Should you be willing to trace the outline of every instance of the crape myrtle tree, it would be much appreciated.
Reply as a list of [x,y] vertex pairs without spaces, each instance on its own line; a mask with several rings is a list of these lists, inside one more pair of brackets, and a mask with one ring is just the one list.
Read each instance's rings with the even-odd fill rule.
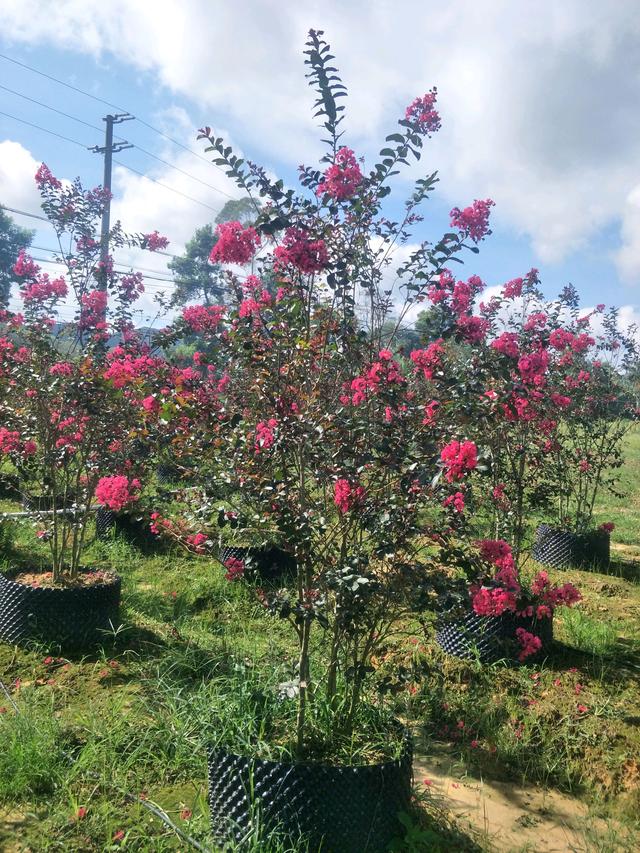
[[[140,273],[116,273],[111,256],[101,261],[100,223],[107,196],[103,188],[84,190],[79,180],[64,184],[42,163],[36,175],[44,209],[59,239],[60,251],[55,259],[65,266],[65,274],[52,279],[22,250],[12,268],[20,287],[21,312],[0,312],[0,460],[12,463],[23,493],[45,499],[54,513],[38,516],[38,536],[50,545],[53,583],[78,577],[93,498],[116,511],[136,501],[141,484],[140,442],[145,440],[147,410],[137,388],[143,378],[161,373],[163,363],[139,338],[132,324],[132,306],[144,288]],[[110,247],[131,246],[162,249],[168,242],[156,233],[126,236],[117,222],[109,234]],[[57,324],[59,308],[73,295],[76,308],[73,321]],[[107,342],[113,335],[120,343],[108,350]]]
[[[225,265],[225,304],[189,306],[164,338],[168,344],[191,330],[214,342],[219,362],[198,356],[193,369],[199,376],[186,396],[159,395],[158,405],[165,418],[179,426],[187,419],[193,440],[200,442],[202,465],[209,465],[234,486],[234,512],[221,508],[218,523],[232,521],[245,531],[276,536],[294,553],[298,574],[292,588],[261,596],[265,607],[291,624],[298,641],[296,750],[304,754],[308,715],[314,715],[314,697],[324,695],[334,710],[332,728],[349,733],[355,725],[372,654],[395,627],[401,614],[422,604],[431,580],[450,547],[454,495],[478,476],[478,450],[462,427],[447,416],[454,394],[435,400],[434,375],[448,370],[446,349],[415,350],[407,360],[396,358],[396,340],[386,325],[392,307],[383,281],[396,244],[407,240],[420,219],[418,210],[436,184],[436,175],[417,180],[399,222],[390,221],[382,211],[394,175],[420,158],[424,140],[440,128],[435,89],[414,100],[384,144],[377,164],[370,171],[342,141],[345,92],[321,32],[310,31],[305,53],[310,84],[316,92],[315,116],[321,119],[326,150],[319,168],[300,167],[300,192],[270,178],[262,167],[242,160],[207,127],[200,132],[215,160],[262,209],[251,227],[238,222],[220,223],[210,261]],[[399,323],[453,257],[474,246],[488,233],[489,201],[452,211],[453,229],[436,242],[423,241],[402,270],[406,297],[397,316]],[[225,566],[229,581],[242,576],[244,564],[231,558]],[[476,557],[455,545],[458,563],[472,565]],[[325,639],[321,654],[311,639],[317,629]],[[265,287],[264,274],[275,278],[272,288]],[[440,469],[443,474],[432,487],[431,480]],[[246,266],[241,275],[229,267]]]
[[578,294],[569,286],[554,300],[544,300],[536,270],[510,281],[487,303],[480,302],[477,318],[472,313],[483,284],[476,276],[457,281],[446,269],[426,292],[432,307],[426,314],[429,329],[440,329],[442,337],[430,346],[449,349],[450,370],[437,376],[442,395],[453,385],[459,392],[451,416],[460,424],[467,424],[469,434],[482,450],[490,472],[491,491],[475,504],[478,533],[489,522],[495,537],[511,541],[516,565],[523,558],[532,515],[554,515],[562,525],[582,533],[588,529],[599,489],[603,486],[614,490],[622,460],[621,441],[632,422],[627,407],[621,404],[624,375],[637,359],[632,329],[628,334],[620,330],[615,309],[605,314],[604,304],[588,313],[580,312]]

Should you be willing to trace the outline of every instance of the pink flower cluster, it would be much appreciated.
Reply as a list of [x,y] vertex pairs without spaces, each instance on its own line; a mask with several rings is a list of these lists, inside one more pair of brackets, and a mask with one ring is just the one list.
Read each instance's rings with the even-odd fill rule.
[[430,380],[433,378],[435,372],[441,365],[441,358],[445,351],[443,338],[440,338],[430,344],[424,349],[411,351],[410,357],[415,366],[416,370],[422,370],[425,379]]
[[52,280],[49,278],[48,274],[44,273],[39,275],[34,281],[24,285],[21,291],[22,296],[25,303],[32,302],[42,302],[56,299],[63,298],[67,295],[68,291],[66,283],[62,277]]
[[320,196],[325,194],[337,200],[346,200],[354,195],[362,181],[362,174],[353,151],[347,147],[341,147],[336,154],[334,163],[325,171],[322,179],[317,187],[316,194]]
[[212,332],[217,329],[225,313],[225,307],[218,305],[209,306],[200,305],[196,306],[188,306],[183,309],[182,318],[192,331],[197,333]]
[[48,167],[45,163],[42,163],[35,174],[35,180],[39,188],[42,189],[48,186],[49,187],[55,189],[60,189],[62,185],[61,181],[55,177],[53,175]]
[[96,499],[100,504],[109,508],[115,511],[120,511],[125,507],[138,500],[139,496],[138,492],[141,486],[140,480],[136,479],[129,480],[128,476],[120,475],[102,477],[96,486],[95,495]]
[[158,231],[156,230],[147,234],[143,234],[143,242],[142,247],[152,252],[164,249],[169,245],[169,240],[165,237],[160,235]]
[[524,628],[520,627],[515,630],[516,637],[521,647],[521,651],[519,652],[518,659],[522,662],[529,656],[537,654],[542,647],[542,642],[540,638],[528,632]]
[[451,495],[450,495],[443,500],[443,507],[448,508],[452,508],[455,512],[462,513],[465,508],[465,504],[464,493],[458,491]]
[[341,395],[341,402],[345,404],[350,400],[355,405],[359,405],[366,400],[368,393],[377,394],[383,385],[401,384],[405,381],[398,364],[393,358],[391,351],[387,349],[379,350],[378,359],[368,369],[365,375],[356,378],[351,381],[350,386],[346,386],[352,392],[350,397],[346,395]]
[[484,340],[490,327],[489,321],[483,317],[475,316],[463,316],[458,318],[457,323],[457,328],[463,339],[470,343],[479,343]]
[[438,112],[433,108],[437,99],[437,90],[435,87],[421,97],[415,98],[413,102],[406,108],[405,115],[405,119],[415,124],[421,133],[426,134],[437,132],[441,126],[441,121]]
[[224,562],[224,566],[227,570],[224,577],[229,582],[235,581],[243,577],[245,570],[245,566],[243,561],[231,556]]
[[105,318],[107,309],[108,295],[105,290],[95,289],[81,296],[81,302],[79,324],[79,328],[84,330],[92,328],[103,330],[106,328]]
[[474,442],[470,441],[459,442],[457,441],[452,441],[442,449],[440,457],[445,469],[445,478],[450,483],[461,479],[467,472],[476,468],[477,464],[477,448]]
[[4,427],[0,427],[0,452],[7,454],[15,453],[19,451],[21,447],[20,432],[9,430]]
[[238,220],[219,224],[216,229],[218,240],[210,254],[211,262],[232,263],[244,265],[250,262],[261,243],[259,235],[253,227],[244,228]]
[[328,251],[325,242],[321,239],[313,240],[309,239],[309,235],[302,228],[290,227],[285,232],[281,245],[276,248],[273,253],[276,260],[276,269],[290,265],[294,267],[304,274],[312,274],[320,271],[326,267],[329,259]]
[[519,354],[518,334],[504,331],[499,337],[492,341],[491,347],[499,352],[512,358],[517,358]]
[[473,204],[461,210],[456,207],[452,209],[450,213],[451,221],[451,226],[457,228],[477,243],[490,233],[489,224],[490,209],[495,203],[490,199],[485,200],[474,200]]
[[104,378],[111,381],[116,388],[123,388],[128,385],[133,384],[141,377],[153,375],[162,361],[144,353],[138,355],[126,352],[121,346],[115,346],[107,355],[108,367],[103,374]]
[[30,256],[28,256],[23,248],[19,254],[13,268],[14,274],[18,277],[31,279],[35,278],[40,271],[40,268]]
[[266,421],[262,421],[257,424],[254,447],[257,454],[262,450],[268,450],[275,442],[275,429],[278,423],[277,419],[271,418]]
[[365,493],[364,487],[360,485],[354,486],[346,479],[340,478],[334,482],[334,502],[340,512],[345,513],[361,503],[364,497]]
[[533,384],[538,386],[544,384],[544,375],[548,369],[550,360],[548,352],[544,349],[539,350],[527,355],[523,355],[518,361],[518,370],[524,382]]

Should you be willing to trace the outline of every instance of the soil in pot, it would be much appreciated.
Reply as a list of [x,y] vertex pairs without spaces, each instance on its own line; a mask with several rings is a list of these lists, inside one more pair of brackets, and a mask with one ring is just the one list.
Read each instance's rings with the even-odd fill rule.
[[522,628],[540,638],[542,642],[541,651],[527,657],[525,662],[529,664],[543,659],[549,652],[553,642],[553,618],[518,617],[508,612],[499,616],[482,616],[470,612],[453,619],[442,618],[439,623],[436,635],[436,641],[445,652],[456,657],[469,660],[479,659],[483,663],[490,663],[504,659],[519,663],[518,657],[521,647],[516,638],[516,629]]
[[536,540],[532,549],[532,557],[541,564],[557,568],[589,568],[605,570],[609,567],[610,559],[610,535],[607,531],[599,529],[580,534],[554,527],[547,524],[541,524],[536,530]]
[[239,842],[257,823],[268,833],[274,831],[293,843],[303,838],[307,842],[309,853],[382,853],[387,850],[391,841],[402,834],[398,815],[409,810],[412,792],[412,744],[407,734],[402,754],[397,760],[368,765],[348,766],[271,761],[239,755],[224,749],[214,748],[209,751],[209,799],[214,835],[218,843]]
[[118,627],[121,587],[121,579],[115,574],[97,571],[83,571],[77,580],[67,579],[54,583],[52,573],[40,573],[25,571],[0,573],[0,640],[13,644],[25,645],[35,641],[67,648],[80,648],[93,646],[105,640],[105,633]]

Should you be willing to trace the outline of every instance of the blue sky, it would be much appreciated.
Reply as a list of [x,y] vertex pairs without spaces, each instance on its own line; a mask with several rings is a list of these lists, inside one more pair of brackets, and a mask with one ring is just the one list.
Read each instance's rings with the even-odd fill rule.
[[[249,156],[293,184],[298,163],[313,163],[321,152],[310,109],[312,93],[306,89],[302,52],[305,32],[311,25],[325,29],[350,92],[345,141],[370,162],[408,101],[437,84],[443,129],[428,145],[421,166],[427,171],[440,170],[441,184],[424,211],[427,220],[416,236],[435,236],[447,227],[449,208],[489,196],[496,200],[492,235],[467,262],[468,274],[479,273],[490,287],[538,266],[549,297],[570,281],[579,289],[585,306],[601,302],[623,305],[626,319],[635,319],[640,301],[640,34],[636,2],[620,0],[611,4],[573,0],[562,3],[453,0],[447,7],[431,2],[302,2],[290,5],[263,0],[213,4],[202,0],[114,0],[106,5],[89,0],[5,0],[0,11],[0,52],[129,111],[198,152],[197,127],[208,123]],[[159,163],[135,148],[115,156],[124,164],[202,202],[191,201],[118,166],[114,167],[115,213],[130,231],[158,230],[171,240],[170,251],[179,252],[194,229],[212,219],[229,196],[239,193],[219,171],[136,121],[121,124],[117,133],[197,179]],[[0,202],[26,211],[38,210],[31,166],[44,160],[59,177],[80,176],[87,185],[101,182],[102,159],[80,147],[0,114]],[[94,130],[0,89],[0,110],[88,145],[101,144],[105,105],[0,58],[0,85],[37,99],[101,129]],[[130,255],[122,259],[166,275],[166,258]],[[46,226],[38,231],[36,245],[54,246]],[[400,202],[410,183],[400,180],[393,196]],[[150,295],[164,285],[148,280]]]

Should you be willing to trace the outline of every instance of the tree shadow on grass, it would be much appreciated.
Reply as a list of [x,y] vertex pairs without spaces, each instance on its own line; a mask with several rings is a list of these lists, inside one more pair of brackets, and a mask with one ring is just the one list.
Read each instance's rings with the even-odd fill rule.
[[544,668],[560,673],[574,667],[595,680],[603,680],[610,684],[623,684],[632,681],[640,681],[640,642],[633,640],[619,640],[607,653],[601,655],[581,650],[560,641],[555,640],[549,654],[544,661]]

